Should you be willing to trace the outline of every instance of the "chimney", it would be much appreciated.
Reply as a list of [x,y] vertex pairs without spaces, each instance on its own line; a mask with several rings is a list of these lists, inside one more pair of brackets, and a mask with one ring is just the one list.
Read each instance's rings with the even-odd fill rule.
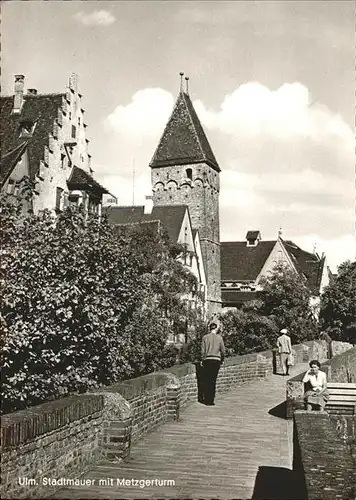
[[149,195],[151,196],[145,196],[145,203],[144,210],[144,214],[150,214],[152,213],[153,205],[153,196]]
[[37,95],[37,89],[31,88],[33,89],[28,89],[27,91],[27,95]]
[[72,73],[70,76],[69,81],[69,87],[72,92],[77,93],[78,83],[78,76],[76,73]]
[[14,92],[14,96],[13,113],[17,113],[17,114],[21,112],[22,104],[23,104],[24,84],[24,79],[25,79],[24,75],[15,75]]

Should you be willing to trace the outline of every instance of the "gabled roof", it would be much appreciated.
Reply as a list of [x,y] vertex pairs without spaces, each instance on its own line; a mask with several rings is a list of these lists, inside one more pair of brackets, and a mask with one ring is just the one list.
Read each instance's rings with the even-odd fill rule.
[[99,192],[101,194],[110,192],[107,190],[96,181],[92,177],[89,173],[86,172],[82,169],[74,165],[70,177],[67,182],[68,187],[72,190],[77,189],[84,189],[88,188],[92,191]]
[[305,251],[300,248],[291,241],[285,241],[281,240],[284,246],[291,258],[298,272],[306,277],[310,289],[314,292],[319,292],[321,283],[323,270],[325,262],[325,257],[321,258],[314,254]]
[[0,98],[0,131],[1,157],[3,157],[11,151],[15,149],[22,143],[24,139],[19,137],[21,123],[26,121],[36,123],[31,139],[28,145],[29,171],[29,176],[33,181],[39,169],[40,162],[44,157],[44,148],[49,142],[49,135],[53,130],[54,121],[58,116],[58,109],[61,107],[64,94],[46,94],[42,95],[24,95],[22,108],[19,114],[12,114],[14,97],[10,96]]
[[11,150],[2,157],[0,161],[0,186],[3,186],[7,180],[10,176],[13,170],[17,164],[20,160],[28,145],[28,141],[22,141],[18,146]]
[[163,226],[166,230],[171,241],[175,243],[177,242],[181,228],[183,223],[183,219],[187,209],[186,205],[174,205],[170,206],[153,206],[151,217],[155,219],[161,220]]
[[170,239],[173,243],[177,242],[180,230],[182,226],[184,216],[187,209],[187,205],[177,205],[173,206],[154,206],[151,214],[144,214],[144,206],[114,207],[106,207],[102,212],[107,214],[109,224],[126,224],[139,223],[151,221],[161,221],[163,227],[167,232]]
[[214,155],[199,119],[188,94],[182,91],[179,94],[173,110],[150,164],[151,167],[160,167],[174,165],[182,165],[202,162],[206,163],[219,172],[220,168]]
[[160,221],[156,220],[157,221],[151,220],[153,221],[141,221],[133,223],[123,223],[115,224],[112,226],[115,233],[117,234],[121,234],[127,230],[130,230],[130,228],[139,226],[141,228],[153,235],[160,232],[160,228],[161,224]]
[[147,220],[144,211],[144,206],[111,206],[107,207],[102,207],[102,213],[108,217],[108,222],[113,225],[120,224],[126,224],[142,222],[142,221]]
[[[277,241],[259,241],[256,246],[248,246],[245,242],[221,242],[221,281],[255,281],[257,278]],[[292,242],[279,239],[281,243],[290,257],[298,273],[307,279],[307,285],[313,293],[319,293],[324,265],[325,263],[325,257],[320,259],[317,255],[306,252]]]
[[260,231],[256,230],[251,230],[247,232],[246,237],[247,240],[256,240],[257,238],[261,238],[261,236]]
[[258,276],[262,268],[276,243],[275,241],[261,241],[255,246],[247,246],[245,241],[241,242],[221,242],[221,280],[226,281],[254,281]]

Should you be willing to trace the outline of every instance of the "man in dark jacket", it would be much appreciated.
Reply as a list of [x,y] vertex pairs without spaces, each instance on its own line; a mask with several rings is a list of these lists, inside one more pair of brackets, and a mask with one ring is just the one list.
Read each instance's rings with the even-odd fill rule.
[[203,366],[203,377],[204,399],[205,406],[214,406],[215,393],[216,389],[216,381],[221,364],[224,360],[225,356],[225,349],[223,339],[218,333],[218,328],[216,323],[211,323],[209,326],[209,333],[205,335],[202,340],[201,351]]

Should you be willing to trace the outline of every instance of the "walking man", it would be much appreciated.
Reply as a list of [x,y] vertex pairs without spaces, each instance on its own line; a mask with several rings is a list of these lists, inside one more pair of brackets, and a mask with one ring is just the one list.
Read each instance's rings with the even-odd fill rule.
[[289,375],[289,368],[288,359],[292,352],[291,340],[288,334],[288,330],[284,328],[280,330],[281,335],[278,337],[277,342],[278,351],[280,358],[280,362],[282,369],[283,376]]
[[216,381],[221,364],[224,360],[225,356],[225,349],[223,340],[220,334],[218,334],[218,328],[216,323],[211,323],[209,326],[209,333],[205,335],[202,340],[201,350],[203,366],[203,380],[204,400],[204,404],[208,406],[214,406],[215,393],[216,389]]

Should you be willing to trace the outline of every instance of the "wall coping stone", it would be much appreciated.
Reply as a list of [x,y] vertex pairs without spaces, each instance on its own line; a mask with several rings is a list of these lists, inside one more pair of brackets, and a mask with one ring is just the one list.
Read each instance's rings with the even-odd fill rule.
[[104,401],[102,395],[88,394],[80,394],[66,397],[34,406],[12,413],[3,415],[1,419],[1,447],[2,451],[6,450],[13,447],[17,447],[35,439],[40,436],[83,418],[89,416],[102,410],[104,406]]
[[[313,500],[323,498],[327,491],[332,492],[333,498],[353,499],[356,489],[352,473],[355,469],[355,464],[347,444],[338,433],[335,424],[329,414],[322,412],[310,412],[303,410],[295,410],[294,417],[295,427],[294,460],[294,468],[304,475],[308,499]],[[297,464],[299,455],[301,463]]]
[[99,392],[108,393],[119,393],[125,400],[129,401],[146,393],[159,388],[166,386],[172,382],[177,383],[178,379],[172,373],[160,372],[155,372],[127,380],[108,386],[101,388]]

